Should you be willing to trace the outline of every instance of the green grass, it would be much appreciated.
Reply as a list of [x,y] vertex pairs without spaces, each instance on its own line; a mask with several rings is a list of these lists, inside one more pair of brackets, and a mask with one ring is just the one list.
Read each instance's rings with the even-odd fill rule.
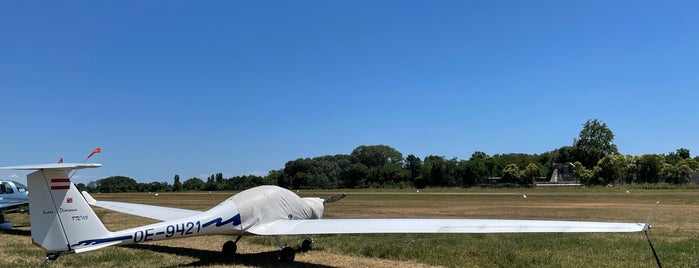
[[[542,188],[507,189],[422,189],[419,194],[413,189],[377,190],[343,190],[350,195],[341,201],[327,205],[325,218],[409,217],[535,219],[644,222],[656,200],[661,201],[650,234],[664,267],[699,267],[699,188],[646,189],[642,187]],[[299,253],[297,266],[316,267],[321,266],[387,266],[379,262],[334,262],[327,254],[350,256],[348,260],[374,258],[413,262],[449,267],[655,267],[655,260],[642,233],[627,234],[436,234],[326,235],[316,237],[315,249],[307,253]],[[53,267],[97,266],[104,267],[176,267],[180,266],[211,267],[234,265],[264,267],[281,265],[274,261],[276,243],[272,237],[245,237],[239,246],[240,256],[234,259],[221,257],[218,253],[223,242],[231,238],[220,236],[209,236],[166,241],[127,247],[113,247],[91,252],[60,257]],[[40,264],[44,254],[41,249],[32,245],[29,236],[27,215],[12,214],[7,217],[21,227],[0,234],[0,267],[35,267]],[[225,199],[233,193],[161,193],[159,197],[142,193],[96,194],[97,199],[133,202],[204,210]],[[96,210],[107,226],[113,230],[142,225],[153,221],[108,211]],[[299,195],[325,197],[341,191],[307,191],[299,191]],[[283,238],[286,243],[297,246],[304,238],[292,236]]]

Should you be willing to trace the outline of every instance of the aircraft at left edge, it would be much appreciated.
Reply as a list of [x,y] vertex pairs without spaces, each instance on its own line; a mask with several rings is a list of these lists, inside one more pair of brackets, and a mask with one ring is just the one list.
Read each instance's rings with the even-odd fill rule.
[[9,180],[0,180],[0,230],[12,229],[13,223],[5,220],[4,215],[7,213],[29,213],[29,192],[26,186],[17,182]]

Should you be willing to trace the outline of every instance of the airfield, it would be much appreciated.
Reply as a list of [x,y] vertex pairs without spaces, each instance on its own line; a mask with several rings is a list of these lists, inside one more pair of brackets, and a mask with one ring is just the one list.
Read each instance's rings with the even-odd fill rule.
[[[613,234],[595,233],[591,234],[436,234],[336,235],[315,236],[314,249],[308,252],[298,252],[295,263],[283,263],[276,260],[278,249],[272,237],[245,237],[239,242],[237,255],[232,258],[223,257],[219,252],[223,243],[234,237],[218,236],[204,236],[148,243],[122,247],[111,247],[91,252],[62,256],[51,267],[337,267],[631,267],[657,267],[645,237],[642,233],[621,233]],[[618,187],[544,187],[509,189],[440,189],[344,190],[302,190],[297,193],[303,197],[325,197],[340,192],[348,193],[348,197],[326,207],[324,218],[475,218],[565,220],[629,222],[645,222],[655,201],[661,202],[654,219],[650,236],[664,267],[699,267],[699,188],[653,189]],[[7,219],[15,222],[16,228],[1,233],[0,267],[37,267],[43,263],[44,251],[31,244],[28,214],[8,214]],[[235,193],[231,192],[204,192],[174,193],[164,192],[156,197],[154,193],[92,194],[96,199],[140,203],[201,210],[207,210]],[[110,230],[124,229],[155,222],[152,220],[96,208],[96,213]],[[299,236],[285,236],[284,243],[297,248],[303,239]]]

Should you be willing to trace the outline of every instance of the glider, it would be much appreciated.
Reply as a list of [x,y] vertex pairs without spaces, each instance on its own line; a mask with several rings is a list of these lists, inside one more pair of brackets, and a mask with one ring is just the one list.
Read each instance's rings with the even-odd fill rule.
[[[650,223],[627,223],[568,221],[473,219],[322,219],[325,204],[341,199],[343,195],[336,195],[324,200],[320,198],[302,198],[290,191],[276,186],[260,186],[240,192],[207,211],[198,211],[119,202],[97,201],[88,194],[81,195],[68,176],[72,170],[101,167],[101,164],[69,163],[59,163],[23,166],[7,167],[1,169],[35,170],[26,177],[32,197],[29,201],[31,232],[33,243],[45,249],[47,261],[52,261],[65,254],[86,252],[110,246],[204,235],[237,235],[237,240],[226,241],[222,249],[223,254],[233,255],[237,248],[236,243],[243,235],[257,235],[274,236],[280,248],[282,260],[293,261],[296,252],[282,243],[280,235],[303,235],[361,233],[517,233],[540,232],[550,233],[567,232],[640,232],[650,229]],[[161,222],[114,232],[107,230],[89,204],[113,210],[160,220]],[[302,248],[310,248],[312,240],[304,240]]]
[[4,180],[0,180],[0,230],[12,229],[13,223],[5,220],[4,215],[7,213],[27,213],[29,210],[29,203],[28,188],[22,184],[14,181]]

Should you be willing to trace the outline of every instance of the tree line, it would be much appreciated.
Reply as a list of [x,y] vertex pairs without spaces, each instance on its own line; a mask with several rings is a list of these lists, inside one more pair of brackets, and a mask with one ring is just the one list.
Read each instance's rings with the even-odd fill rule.
[[402,153],[387,145],[360,145],[349,154],[329,155],[288,161],[282,169],[270,171],[265,177],[252,175],[224,178],[222,173],[213,174],[204,180],[194,177],[181,182],[179,176],[175,175],[173,185],[163,182],[139,183],[129,177],[117,176],[101,179],[77,187],[100,192],[140,192],[242,190],[256,186],[273,184],[290,189],[380,188],[385,187],[403,188],[408,187],[471,187],[496,182],[501,186],[532,186],[537,178],[547,178],[551,176],[555,163],[569,163],[573,168],[578,181],[586,185],[603,185],[621,183],[664,183],[681,184],[688,183],[693,172],[699,170],[699,157],[691,158],[689,150],[684,148],[665,154],[647,154],[636,156],[621,154],[613,142],[615,136],[606,124],[596,119],[591,119],[586,122],[572,145],[539,154],[523,154],[517,153],[489,155],[480,151],[473,152],[467,161],[435,155],[428,155],[422,159],[412,154],[404,157]]

